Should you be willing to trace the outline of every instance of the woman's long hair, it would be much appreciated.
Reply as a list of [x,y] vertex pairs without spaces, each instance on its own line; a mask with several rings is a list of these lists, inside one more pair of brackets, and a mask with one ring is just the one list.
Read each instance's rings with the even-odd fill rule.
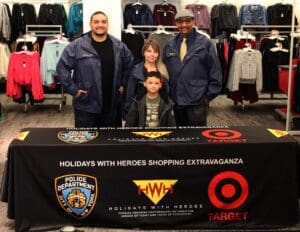
[[161,61],[161,57],[160,50],[159,46],[155,40],[150,39],[145,42],[143,47],[142,50],[142,55],[144,56],[145,51],[151,46],[152,47],[154,51],[158,53],[158,57],[155,63],[157,69],[164,78],[168,80],[169,78],[168,72],[166,67],[164,63]]

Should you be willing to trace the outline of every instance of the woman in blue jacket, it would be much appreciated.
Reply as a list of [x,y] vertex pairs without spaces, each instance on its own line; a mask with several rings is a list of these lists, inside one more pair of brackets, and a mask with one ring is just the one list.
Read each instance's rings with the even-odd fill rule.
[[125,115],[127,113],[132,102],[135,96],[139,95],[143,95],[147,92],[143,84],[145,80],[145,76],[150,72],[159,72],[163,78],[164,82],[162,91],[168,92],[168,73],[165,65],[161,62],[159,45],[155,41],[150,39],[150,40],[146,41],[142,49],[142,54],[144,57],[143,61],[133,66],[132,68],[126,88],[126,100],[124,106]]

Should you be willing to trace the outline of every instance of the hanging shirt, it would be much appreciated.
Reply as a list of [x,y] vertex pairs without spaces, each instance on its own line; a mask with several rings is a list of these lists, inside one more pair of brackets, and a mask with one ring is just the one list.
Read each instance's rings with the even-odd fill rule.
[[190,4],[186,5],[185,9],[192,11],[195,17],[195,23],[198,28],[198,29],[202,29],[206,31],[206,32],[210,34],[210,26],[211,22],[209,13],[208,8],[206,5],[198,4]]
[[54,76],[56,76],[57,75],[56,70],[56,66],[61,55],[63,51],[67,44],[68,43],[45,43],[42,51],[40,67],[42,79],[43,81],[43,85],[49,86],[54,83],[55,83]]
[[158,4],[154,6],[153,14],[154,24],[159,25],[171,25],[169,26],[175,25],[175,16],[177,13],[176,7],[174,5],[170,4]]
[[10,57],[8,69],[7,82],[7,88],[6,92],[7,96],[17,99],[21,97],[22,93],[21,86],[25,86],[30,92],[31,90],[34,100],[40,100],[44,99],[44,93],[43,91],[39,65],[40,59],[39,53],[35,52],[25,51],[27,52],[13,52]]
[[153,19],[152,12],[150,8],[147,4],[140,4],[142,5],[137,4],[135,5],[130,3],[125,6],[124,15],[124,28],[128,28],[127,27],[128,24],[137,25],[153,25]]

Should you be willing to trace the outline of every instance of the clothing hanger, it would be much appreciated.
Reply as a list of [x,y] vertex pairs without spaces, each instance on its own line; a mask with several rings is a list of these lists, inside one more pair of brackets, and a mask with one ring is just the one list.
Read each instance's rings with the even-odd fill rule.
[[37,41],[37,37],[33,36],[29,34],[24,34],[23,36],[17,39],[16,38],[16,43],[23,42],[31,42],[33,44]]
[[277,46],[272,48],[271,47],[270,51],[275,52],[280,51],[285,52],[289,52],[289,50],[282,47],[282,43],[280,42],[276,42],[275,46]]
[[159,34],[163,34],[161,33],[168,34],[172,34],[170,32],[166,31],[164,26],[162,25],[158,25],[157,28],[157,30],[152,33]]
[[210,34],[208,34],[204,31],[197,28],[197,26],[193,27],[195,28],[196,32],[207,37],[209,39],[210,39],[212,38],[208,35]]
[[[26,49],[26,50],[21,50],[23,51],[14,52],[17,54],[24,54],[33,56],[33,55],[37,53],[37,51],[29,51],[28,49],[27,51],[27,45],[25,49]],[[23,49],[23,47],[21,48]]]
[[266,38],[274,40],[273,39],[281,40],[281,41],[285,40],[287,40],[285,39],[289,37],[283,35],[283,36],[279,34],[279,31],[277,30],[272,30],[270,34],[271,35]]
[[138,0],[134,3],[132,3],[132,6],[138,5],[142,5],[143,4],[139,1],[141,0]]
[[245,46],[242,50],[247,52],[251,52],[255,50],[253,48],[252,50],[251,44],[247,42],[246,42],[244,46]]
[[238,40],[243,39],[247,39],[247,40],[249,39],[255,41],[256,37],[255,39],[255,36],[254,36],[248,32],[239,30],[238,29],[236,34],[234,33],[230,34],[230,37],[234,38]]
[[162,5],[168,5],[168,0],[163,0],[161,4]]
[[228,4],[228,0],[222,0],[221,4],[226,4],[224,5]]
[[285,0],[281,0],[281,2],[280,3],[284,5],[291,4],[289,2]]
[[122,30],[126,33],[129,33],[134,34],[137,32],[133,29],[132,24],[128,24],[126,29]]
[[55,36],[53,37],[55,38],[50,38],[44,41],[46,42],[44,42],[45,44],[52,43],[56,43],[65,44],[69,43],[68,39],[65,37],[64,37],[60,34]]

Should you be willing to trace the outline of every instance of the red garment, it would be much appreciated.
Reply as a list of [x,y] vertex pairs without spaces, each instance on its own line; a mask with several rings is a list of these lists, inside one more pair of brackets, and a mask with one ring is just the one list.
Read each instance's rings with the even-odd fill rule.
[[153,14],[154,24],[159,25],[168,25],[170,26],[175,25],[175,16],[177,13],[176,6],[175,6],[171,4],[158,4],[154,6]]
[[246,39],[242,39],[240,40],[236,40],[236,49],[240,49],[244,48],[246,43],[250,43],[251,44],[251,48],[254,49],[256,49],[256,42],[253,40],[247,41]]
[[21,52],[15,52],[11,53],[8,68],[7,82],[6,91],[6,95],[15,99],[22,97],[22,91],[20,87],[25,86],[30,92],[31,90],[34,100],[40,100],[44,99],[44,95],[41,78],[39,65],[40,61],[40,56],[38,52],[25,51]]
[[229,44],[226,42],[224,42],[224,57],[226,61],[226,67],[228,63],[229,48]]

